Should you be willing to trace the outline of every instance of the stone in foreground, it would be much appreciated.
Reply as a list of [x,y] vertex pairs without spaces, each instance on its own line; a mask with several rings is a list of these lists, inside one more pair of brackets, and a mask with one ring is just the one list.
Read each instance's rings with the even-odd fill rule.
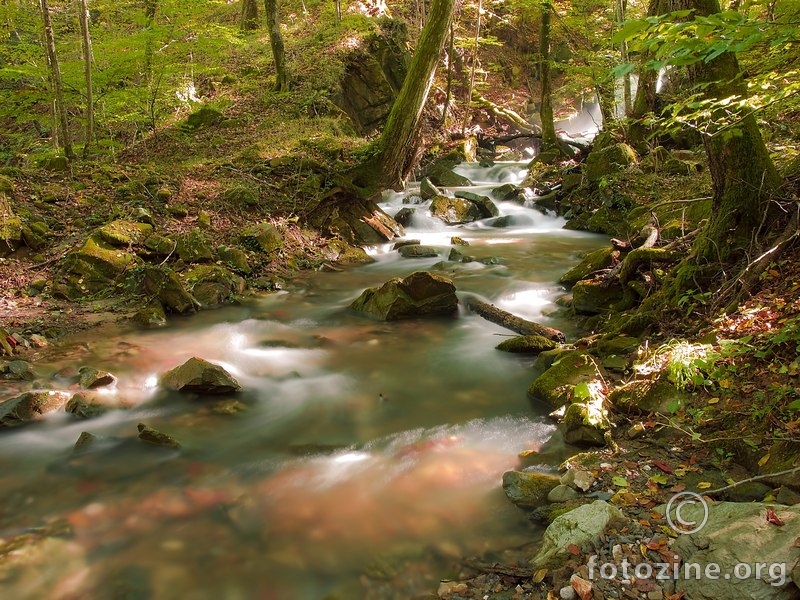
[[161,386],[165,389],[187,393],[214,394],[224,394],[241,391],[241,386],[226,370],[219,366],[197,357],[193,357],[183,364],[163,374],[160,381]]
[[365,313],[375,318],[387,321],[423,317],[451,316],[458,311],[458,301],[455,293],[456,289],[452,281],[446,278],[426,272],[418,271],[408,276],[404,279],[396,278],[389,281],[379,288],[369,288],[351,304],[351,308]]

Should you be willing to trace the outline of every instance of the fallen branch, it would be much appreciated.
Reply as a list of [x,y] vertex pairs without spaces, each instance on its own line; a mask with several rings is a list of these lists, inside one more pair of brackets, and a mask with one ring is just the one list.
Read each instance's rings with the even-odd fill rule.
[[490,573],[523,579],[532,577],[534,574],[534,569],[527,567],[517,567],[495,563],[490,563],[474,559],[466,559],[461,562],[466,567],[480,573],[486,574]]
[[551,340],[563,343],[566,339],[563,333],[559,330],[520,318],[491,304],[485,302],[472,295],[465,295],[463,298],[464,305],[470,310],[489,321],[516,332],[521,335],[539,335],[547,338]]
[[539,133],[538,128],[524,119],[517,113],[513,110],[504,108],[488,100],[478,93],[473,91],[472,96],[472,101],[476,106],[487,109],[495,116],[510,123],[520,131],[527,134],[535,134]]
[[717,489],[705,491],[702,493],[705,495],[715,495],[722,492],[736,487],[743,484],[752,482],[800,472],[800,467],[796,467],[782,471],[754,476]]

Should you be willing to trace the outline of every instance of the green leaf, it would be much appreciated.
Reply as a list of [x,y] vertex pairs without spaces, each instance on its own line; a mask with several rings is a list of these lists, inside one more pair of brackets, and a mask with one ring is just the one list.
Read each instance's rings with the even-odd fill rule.
[[800,399],[798,399],[789,404],[787,407],[788,410],[800,410]]
[[591,394],[590,389],[587,382],[583,382],[576,385],[573,390],[573,399],[578,401],[583,400],[590,398]]
[[633,20],[631,21],[626,21],[622,26],[612,37],[612,43],[620,43],[628,40],[634,37],[638,33],[648,28],[650,24],[646,21],[640,20]]
[[621,476],[615,476],[612,478],[612,482],[615,486],[625,488],[629,486],[629,483],[626,478],[625,478]]
[[668,481],[668,476],[665,474],[661,473],[659,474],[655,474],[650,477],[651,480],[656,483],[660,485],[667,485]]

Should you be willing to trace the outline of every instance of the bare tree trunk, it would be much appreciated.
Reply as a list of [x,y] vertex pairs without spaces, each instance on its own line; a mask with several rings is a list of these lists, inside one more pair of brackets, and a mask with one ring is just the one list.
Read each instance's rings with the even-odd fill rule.
[[466,134],[465,133],[468,121],[471,115],[469,109],[470,102],[473,94],[476,69],[478,61],[478,57],[482,11],[482,0],[478,0],[476,24],[475,34],[469,85],[467,97],[467,107],[462,124],[462,135]]
[[258,9],[258,4],[257,0],[242,0],[242,9],[240,23],[240,27],[242,31],[252,31],[257,29],[259,24]]
[[454,26],[451,21],[447,55],[448,61],[448,67],[446,81],[446,91],[445,100],[442,113],[442,117],[440,123],[440,128],[446,126],[447,116],[450,106],[452,94],[453,68],[454,52]]
[[334,0],[335,12],[335,21],[337,24],[341,22],[342,17],[342,13],[341,0]]
[[[632,111],[632,93],[630,73],[626,73],[623,77],[623,96],[624,116],[630,115]],[[626,0],[616,0],[616,20],[620,23],[624,22],[626,18]],[[620,47],[620,57],[622,63],[628,63],[628,55],[627,42],[622,41]]]
[[48,60],[54,91],[55,108],[58,119],[58,127],[65,154],[69,160],[75,157],[70,136],[66,108],[64,101],[61,73],[57,57],[50,11],[47,0],[40,0],[40,6],[43,18],[44,30]]
[[437,64],[452,21],[455,0],[432,0],[428,16],[402,87],[389,115],[386,125],[377,144],[377,171],[368,178],[375,187],[393,187],[404,181],[410,170],[417,146],[416,141],[418,125],[435,73]]
[[552,3],[548,0],[544,0],[541,4],[540,54],[540,75],[541,91],[540,116],[542,132],[542,152],[557,147],[558,141],[555,130],[552,102],[550,48],[551,17],[553,9]]
[[84,66],[86,89],[86,139],[84,147],[84,156],[88,155],[95,140],[95,121],[92,76],[92,58],[93,60],[91,40],[89,29],[89,16],[87,0],[80,0],[80,20],[82,35],[82,42],[84,57]]
[[276,72],[276,78],[275,91],[280,92],[287,92],[290,88],[290,75],[286,60],[284,43],[280,28],[280,24],[278,16],[278,5],[277,0],[265,0],[265,11],[271,46]]

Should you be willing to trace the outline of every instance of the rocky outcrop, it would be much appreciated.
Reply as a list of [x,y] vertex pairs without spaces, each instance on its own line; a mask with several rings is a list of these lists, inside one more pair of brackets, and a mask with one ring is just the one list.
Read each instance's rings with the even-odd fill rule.
[[242,232],[240,238],[242,246],[254,252],[269,253],[280,248],[284,242],[283,236],[276,226],[269,223],[258,223],[245,228]]
[[599,378],[605,374],[602,366],[598,365],[592,356],[580,350],[561,353],[552,365],[533,381],[528,390],[530,396],[543,400],[553,407],[558,408],[572,401],[575,386],[581,383],[588,383]]
[[572,307],[577,314],[593,315],[603,313],[611,310],[612,306],[623,299],[624,292],[621,285],[615,281],[609,283],[601,280],[581,280],[576,283],[572,289]]
[[222,367],[197,357],[193,357],[181,365],[163,374],[160,379],[160,384],[164,389],[188,393],[194,393],[216,395],[241,391],[241,385]]
[[488,218],[500,216],[499,209],[489,197],[471,192],[465,191],[456,191],[454,194],[456,198],[466,199],[475,205],[479,212],[482,218]]
[[584,173],[587,179],[591,183],[596,183],[603,177],[623,170],[629,166],[638,162],[638,158],[635,151],[628,145],[623,143],[619,143],[599,150],[595,150],[588,155],[584,169]]
[[536,354],[556,348],[559,343],[540,335],[526,335],[522,336],[516,336],[505,340],[496,346],[496,349],[511,353]]
[[688,396],[666,380],[656,380],[644,379],[631,381],[614,389],[609,395],[609,400],[617,411],[628,414],[647,414],[653,412],[664,414],[673,414],[685,407],[688,401]]
[[200,304],[202,308],[207,308],[221,305],[229,301],[236,296],[242,294],[245,288],[245,280],[222,266],[214,265],[199,265],[181,274],[182,278],[191,294]]
[[456,289],[451,280],[430,273],[418,271],[403,279],[396,278],[389,281],[379,288],[368,288],[351,304],[351,308],[365,313],[373,317],[387,321],[423,317],[451,316],[458,311],[458,300],[455,293]]
[[157,298],[166,310],[180,314],[192,312],[200,308],[200,303],[190,294],[186,291],[180,279],[169,267],[161,266],[147,266],[144,271],[143,280],[143,286],[146,292]]

